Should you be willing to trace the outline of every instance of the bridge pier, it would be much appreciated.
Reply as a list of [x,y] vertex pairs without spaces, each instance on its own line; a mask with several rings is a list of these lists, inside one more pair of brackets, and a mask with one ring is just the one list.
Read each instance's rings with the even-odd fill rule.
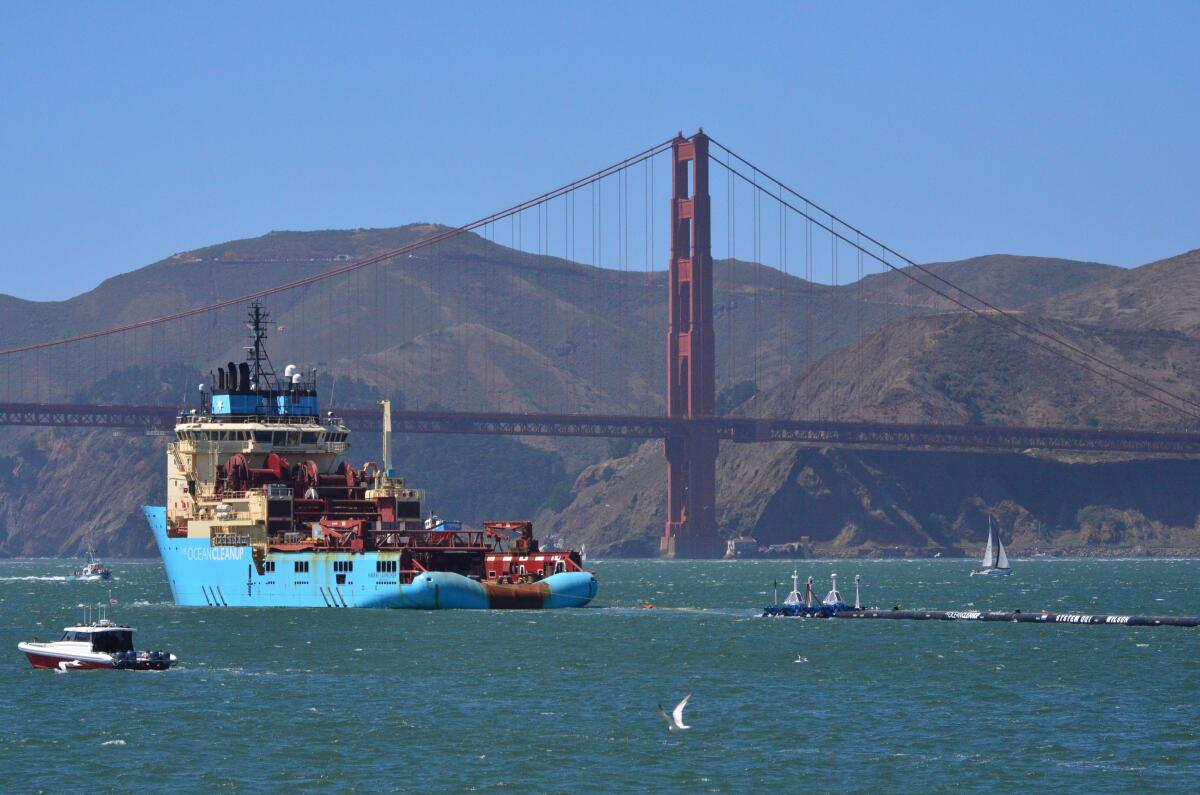
[[715,415],[715,345],[713,325],[713,282],[711,248],[711,207],[708,186],[708,138],[702,131],[688,139],[679,137],[672,143],[671,255],[669,266],[669,328],[667,338],[667,413],[670,418],[686,420],[683,431],[667,437],[667,519],[659,550],[662,557],[704,558],[720,556],[722,547],[715,522],[717,434],[711,423],[694,422]]
[[688,424],[683,434],[667,436],[666,451],[668,462],[668,518],[660,549],[661,556],[671,558],[719,558],[723,551],[715,520],[715,476],[718,441],[715,429],[706,424]]

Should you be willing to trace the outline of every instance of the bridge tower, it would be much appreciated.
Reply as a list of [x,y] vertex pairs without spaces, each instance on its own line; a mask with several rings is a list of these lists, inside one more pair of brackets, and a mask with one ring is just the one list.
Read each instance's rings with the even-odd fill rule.
[[670,418],[688,420],[677,424],[666,440],[668,512],[659,554],[672,558],[715,558],[722,552],[715,521],[717,435],[713,423],[698,421],[715,415],[715,345],[713,323],[713,281],[711,249],[711,211],[709,191],[709,140],[702,130],[687,140],[680,135],[672,144],[671,252],[669,267],[669,303],[667,413]]

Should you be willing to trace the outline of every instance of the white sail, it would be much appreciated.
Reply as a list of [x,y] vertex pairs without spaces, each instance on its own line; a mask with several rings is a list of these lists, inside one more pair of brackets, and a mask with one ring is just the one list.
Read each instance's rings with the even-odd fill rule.
[[992,568],[995,564],[994,558],[993,537],[993,532],[989,518],[989,531],[986,549],[981,562],[984,568]]
[[996,567],[999,569],[1009,569],[1010,565],[1002,542],[997,535],[997,543],[998,549]]

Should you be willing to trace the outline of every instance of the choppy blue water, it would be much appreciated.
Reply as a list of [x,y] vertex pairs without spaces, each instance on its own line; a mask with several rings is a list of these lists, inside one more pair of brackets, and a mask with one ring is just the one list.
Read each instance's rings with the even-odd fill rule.
[[[71,562],[0,561],[0,786],[6,791],[108,790],[155,787],[184,792],[268,790],[627,792],[1193,792],[1200,784],[1200,631],[1193,629],[1023,625],[939,622],[854,622],[756,618],[757,612],[794,567],[816,576],[822,592],[835,569],[850,600],[853,573],[862,573],[867,606],[1200,614],[1200,561],[1018,561],[1010,578],[968,578],[971,561],[719,562],[600,561],[594,564],[602,585],[597,607],[539,613],[193,609],[173,607],[158,562],[115,562],[112,584],[63,582]],[[139,647],[171,649],[182,661],[168,673],[34,671],[14,647],[20,639],[52,637],[81,616],[78,604],[106,599],[109,587],[121,603],[114,617],[138,628]],[[689,732],[668,736],[654,709],[690,693]]]

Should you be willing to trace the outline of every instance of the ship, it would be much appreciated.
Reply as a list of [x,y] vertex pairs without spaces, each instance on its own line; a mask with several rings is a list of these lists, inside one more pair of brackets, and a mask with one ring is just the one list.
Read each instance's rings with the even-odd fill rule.
[[348,458],[350,429],[333,411],[319,412],[316,371],[289,364],[278,377],[266,349],[269,314],[255,301],[248,310],[246,360],[215,369],[200,387],[197,406],[179,412],[166,454],[167,504],[142,507],[160,552],[172,596],[177,605],[200,607],[288,607],[454,609],[532,609],[584,607],[597,595],[597,581],[576,550],[542,550],[529,521],[496,521],[475,529],[425,512],[423,491],[409,486],[392,468],[390,400],[382,400],[382,460],[353,467]]
[[112,576],[111,570],[102,563],[95,556],[94,549],[89,542],[85,555],[85,564],[82,568],[73,571],[69,579],[80,581],[110,580]]
[[135,630],[129,626],[116,624],[107,618],[104,605],[99,605],[96,620],[92,622],[90,608],[85,607],[85,618],[83,624],[65,627],[62,636],[58,641],[26,641],[18,644],[18,650],[25,654],[34,668],[55,669],[61,672],[92,669],[167,670],[177,661],[175,655],[162,651],[138,651],[134,649],[132,637]]

